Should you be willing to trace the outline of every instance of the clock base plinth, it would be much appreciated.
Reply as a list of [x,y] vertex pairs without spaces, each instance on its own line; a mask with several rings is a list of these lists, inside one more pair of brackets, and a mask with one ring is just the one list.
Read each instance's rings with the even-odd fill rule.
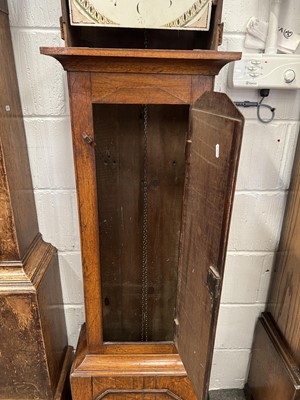
[[69,393],[68,376],[71,364],[73,347],[68,346],[67,339],[64,312],[62,306],[62,298],[57,251],[52,245],[43,241],[39,233],[31,246],[23,262],[15,263],[16,267],[12,268],[9,262],[3,261],[0,266],[0,334],[1,338],[0,377],[0,400],[69,400]]
[[80,336],[77,350],[71,373],[71,387],[73,400],[117,400],[121,399],[142,400],[166,400],[170,399],[181,400],[197,400],[189,379],[180,358],[179,354],[135,354],[132,350],[130,354],[123,353],[115,354],[88,354],[86,344],[85,327],[83,326]]

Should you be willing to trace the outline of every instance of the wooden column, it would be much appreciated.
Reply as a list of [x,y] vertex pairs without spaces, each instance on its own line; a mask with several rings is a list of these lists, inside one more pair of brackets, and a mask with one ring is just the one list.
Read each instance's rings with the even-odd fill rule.
[[58,265],[57,250],[50,244],[44,242],[39,232],[32,185],[23,120],[9,26],[7,2],[0,0],[0,7],[0,139],[0,313],[0,399],[42,399],[63,399],[63,389],[72,351],[67,346],[67,338]]

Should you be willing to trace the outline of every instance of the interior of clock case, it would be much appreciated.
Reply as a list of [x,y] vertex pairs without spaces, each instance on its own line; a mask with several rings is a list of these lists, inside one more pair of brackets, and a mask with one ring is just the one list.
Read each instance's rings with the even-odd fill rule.
[[[186,138],[189,126],[189,106],[128,104],[93,104],[96,166],[99,227],[103,328],[103,337],[105,342],[173,341],[175,331],[174,321],[176,305],[177,277],[185,170],[185,154]],[[210,32],[122,29],[70,26],[68,22],[68,9],[67,0],[62,0],[63,16],[63,29],[66,46],[78,47],[125,48],[145,48],[145,37],[148,48],[159,49],[207,49],[216,50],[219,41],[222,0],[213,2]]]
[[109,105],[95,104],[94,109],[94,128],[96,145],[96,170],[98,194],[98,207],[100,234],[100,256],[102,291],[103,329],[104,341],[130,342],[147,341],[172,341],[174,336],[174,324],[176,301],[178,261],[185,165],[185,149],[189,110],[189,106],[159,105]]

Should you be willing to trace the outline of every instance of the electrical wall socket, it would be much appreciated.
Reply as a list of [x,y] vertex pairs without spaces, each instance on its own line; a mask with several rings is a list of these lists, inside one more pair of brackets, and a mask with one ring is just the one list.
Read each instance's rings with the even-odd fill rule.
[[300,89],[300,55],[296,55],[276,54],[272,55],[268,54],[243,54],[242,59],[233,63],[231,63],[228,78],[228,83],[231,88],[264,89]]

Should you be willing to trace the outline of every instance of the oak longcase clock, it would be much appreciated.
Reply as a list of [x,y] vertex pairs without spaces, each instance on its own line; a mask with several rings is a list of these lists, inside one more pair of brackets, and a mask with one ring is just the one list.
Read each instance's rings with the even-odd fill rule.
[[[213,3],[209,32],[146,29],[102,28],[75,26],[70,25],[67,3],[63,2],[62,29],[66,43],[66,48],[41,48],[42,53],[56,58],[68,73],[71,118],[82,248],[86,323],[82,329],[71,374],[72,399],[201,400],[207,398],[212,355],[230,220],[242,133],[243,118],[226,95],[212,92],[214,77],[225,64],[240,57],[239,53],[216,52],[220,31],[221,1]],[[114,2],[99,2],[109,19],[117,21],[109,12]],[[158,9],[163,9],[168,2],[162,2]],[[196,43],[205,50],[194,50]],[[133,1],[125,4],[146,4]],[[178,5],[176,13],[183,12]]]

